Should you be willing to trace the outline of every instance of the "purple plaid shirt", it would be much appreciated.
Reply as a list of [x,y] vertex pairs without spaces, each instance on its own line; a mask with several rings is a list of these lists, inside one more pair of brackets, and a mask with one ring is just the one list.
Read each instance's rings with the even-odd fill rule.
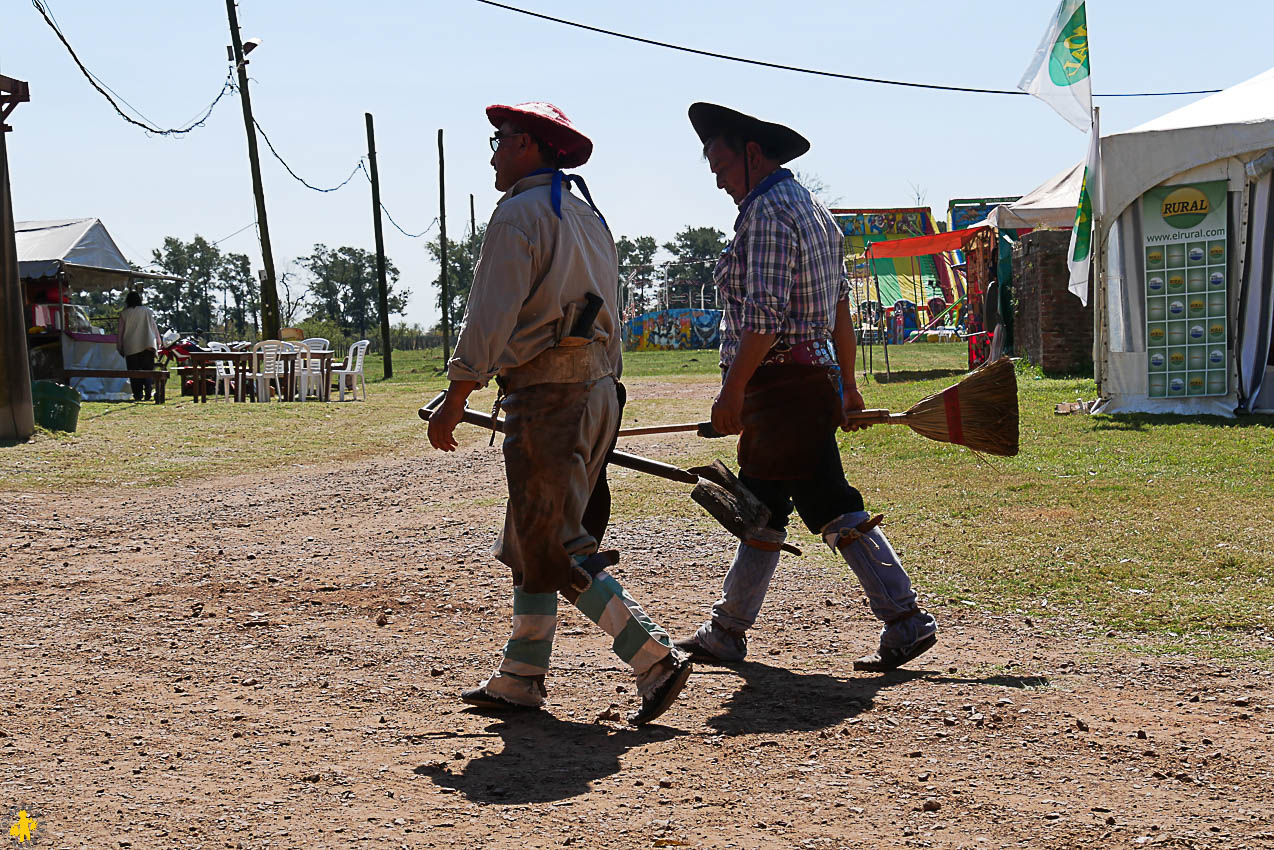
[[838,300],[849,298],[848,279],[844,265],[844,236],[830,212],[792,177],[779,180],[743,202],[734,237],[714,269],[714,279],[723,300],[721,360],[726,367],[735,359],[743,330],[778,334],[777,342],[789,344],[830,338]]

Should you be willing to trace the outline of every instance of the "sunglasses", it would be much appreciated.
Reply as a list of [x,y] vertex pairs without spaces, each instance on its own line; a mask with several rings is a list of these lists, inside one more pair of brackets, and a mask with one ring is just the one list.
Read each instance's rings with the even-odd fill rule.
[[503,134],[498,131],[489,138],[490,146],[493,152],[497,151],[502,140],[527,134],[524,132],[518,132]]

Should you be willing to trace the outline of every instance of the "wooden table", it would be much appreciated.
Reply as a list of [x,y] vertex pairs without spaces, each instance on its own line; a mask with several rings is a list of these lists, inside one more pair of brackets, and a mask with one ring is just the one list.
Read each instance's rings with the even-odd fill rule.
[[[219,360],[233,362],[235,381],[235,402],[245,402],[247,396],[246,389],[253,352],[249,350],[236,351],[207,351],[189,352],[190,364],[196,369],[194,401],[206,403],[207,367]],[[276,354],[282,367],[280,374],[281,400],[289,401],[295,398],[296,390],[296,362],[299,351],[281,351]],[[309,357],[320,361],[321,380],[319,391],[320,400],[329,402],[332,371],[333,350],[311,350]]]
[[[277,355],[283,367],[280,384],[283,392],[282,400],[293,400],[296,394],[296,377],[295,373],[296,361],[300,352],[296,351],[281,351]],[[332,364],[334,352],[330,350],[310,350],[309,355],[310,359],[318,359],[320,363],[320,385],[318,395],[320,401],[330,401],[330,388],[332,372]]]
[[243,403],[246,399],[246,385],[248,368],[252,355],[251,351],[193,351],[188,354],[191,366],[195,369],[193,400],[197,403],[206,403],[207,368],[218,360],[233,362],[235,377],[235,401]]

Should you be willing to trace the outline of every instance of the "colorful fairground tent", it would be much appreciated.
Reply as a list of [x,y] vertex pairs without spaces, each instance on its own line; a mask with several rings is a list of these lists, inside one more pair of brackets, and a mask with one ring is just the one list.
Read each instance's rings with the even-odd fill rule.
[[715,349],[720,347],[720,328],[723,311],[714,309],[676,308],[642,314],[629,319],[623,323],[624,344],[627,350]]
[[929,255],[872,259],[867,255],[867,247],[874,243],[934,234],[938,231],[930,208],[860,208],[831,210],[846,238],[846,262],[856,303],[870,301],[889,306],[901,300],[923,305],[936,295],[951,303],[957,283],[950,263],[943,258]]

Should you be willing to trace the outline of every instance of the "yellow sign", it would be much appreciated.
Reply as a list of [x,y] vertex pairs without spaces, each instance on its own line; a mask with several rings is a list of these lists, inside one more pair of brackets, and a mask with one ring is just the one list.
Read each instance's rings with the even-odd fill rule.
[[27,811],[24,809],[19,811],[18,820],[12,824],[9,830],[9,836],[17,838],[19,844],[32,840],[37,827],[37,820],[30,817]]
[[1171,192],[1164,198],[1161,208],[1162,218],[1171,225],[1178,228],[1192,227],[1202,221],[1211,210],[1208,198],[1203,192],[1191,186],[1186,186]]

